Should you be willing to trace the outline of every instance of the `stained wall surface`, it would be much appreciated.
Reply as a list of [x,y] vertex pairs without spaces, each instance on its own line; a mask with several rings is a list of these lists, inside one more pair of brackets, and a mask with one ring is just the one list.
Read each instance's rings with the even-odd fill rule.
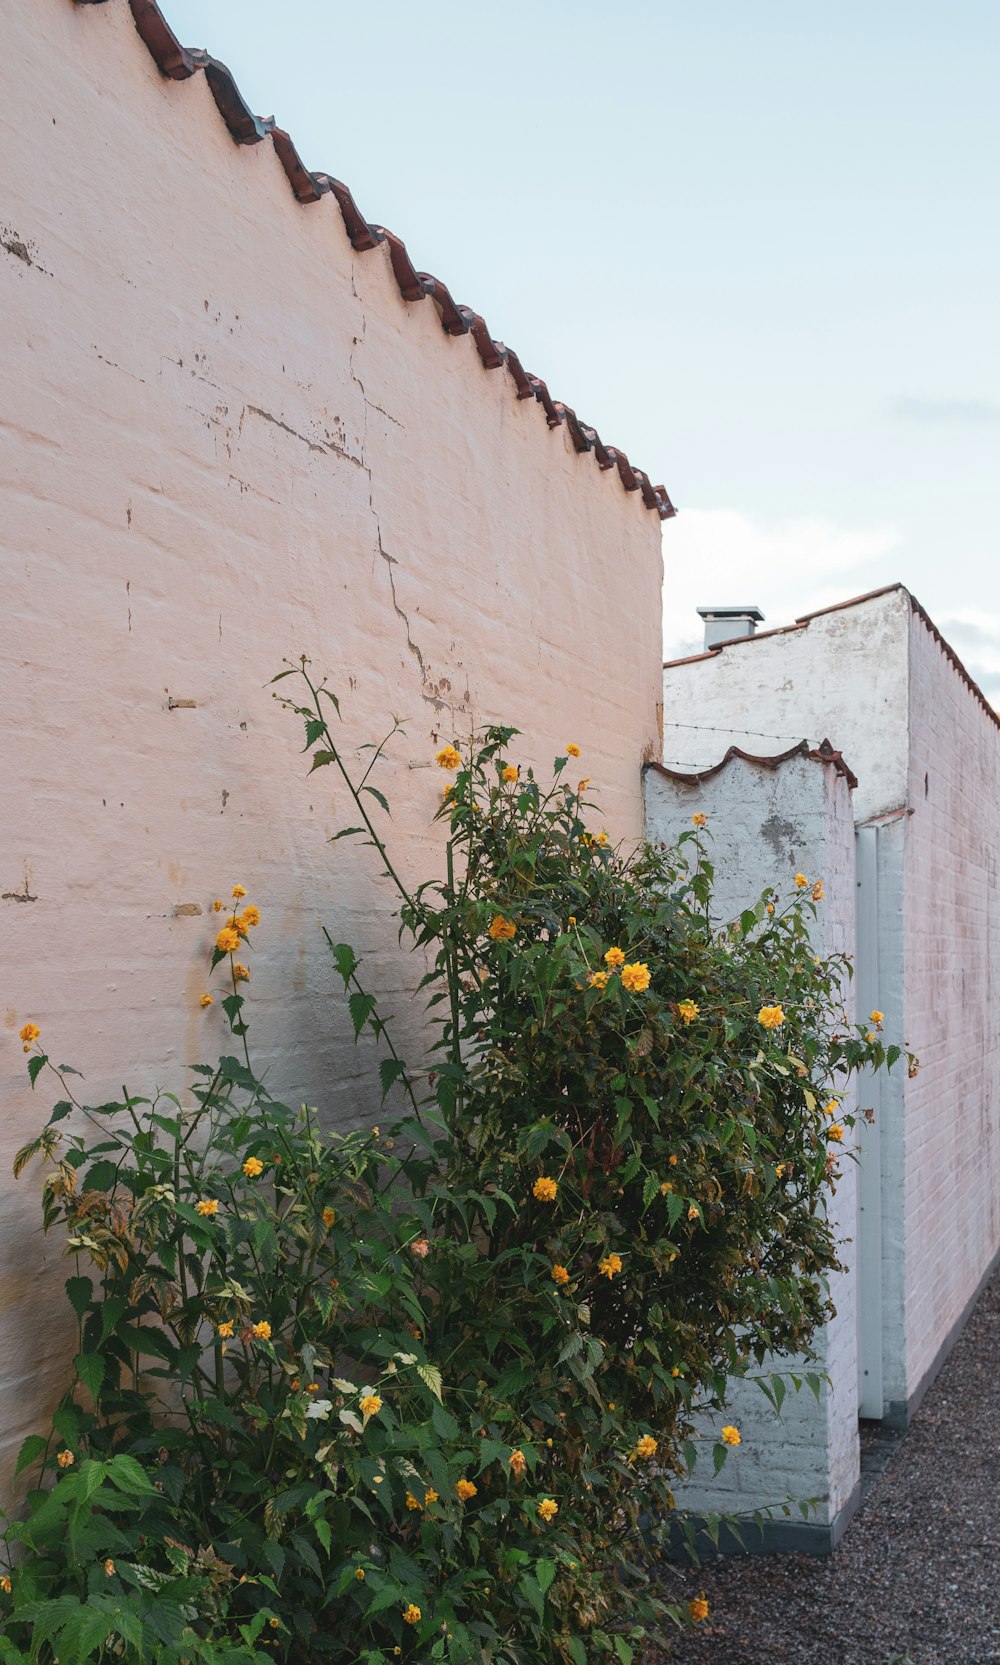
[[[783,1506],[813,1500],[805,1528],[797,1511],[798,1547],[827,1549],[844,1528],[857,1502],[859,1475],[857,1408],[857,1170],[846,1153],[829,1211],[847,1270],[833,1275],[829,1286],[837,1312],[816,1337],[817,1362],[807,1367],[786,1358],[769,1360],[758,1374],[781,1373],[788,1391],[779,1420],[755,1381],[733,1382],[727,1412],[701,1418],[699,1437],[706,1449],[690,1480],[676,1489],[677,1505],[698,1515],[722,1514],[749,1517],[756,1510],[775,1509],[775,1523],[783,1522]],[[648,836],[671,844],[698,811],[707,814],[710,857],[715,867],[714,914],[720,925],[755,903],[766,886],[790,895],[797,870],[824,881],[825,896],[817,911],[814,939],[817,952],[827,955],[847,952],[853,946],[855,893],[854,829],[849,783],[834,767],[798,754],[773,769],[735,758],[708,780],[687,785],[650,769],[645,776]],[[739,1426],[743,1440],[716,1477],[712,1473],[711,1444],[726,1421]],[[816,1398],[807,1386],[796,1393],[787,1375],[798,1367],[826,1375]],[[767,1547],[787,1547],[770,1525],[764,1532]],[[850,1010],[853,990],[848,983],[843,995]],[[847,1112],[854,1099],[843,1098]]]
[[828,736],[843,751],[859,779],[854,798],[855,819],[878,833],[878,1001],[888,1038],[903,1040],[920,1057],[919,1075],[909,1080],[902,1066],[882,1075],[879,1106],[881,1174],[883,1410],[892,1421],[905,1422],[951,1343],[979,1286],[1000,1253],[1000,1116],[996,1085],[1000,1052],[996,1007],[1000,953],[996,856],[1000,794],[1000,724],[916,602],[901,585],[813,617],[794,627],[725,647],[715,654],[664,668],[665,758],[683,757],[690,766],[717,761],[730,742],[755,749],[783,742],[746,737],[753,729],[791,738]]
[[412,1062],[423,1015],[411,992],[424,966],[396,944],[395,897],[371,854],[352,841],[326,842],[353,815],[327,769],[306,780],[300,725],[275,704],[267,679],[303,652],[341,696],[348,753],[407,719],[377,779],[391,804],[390,840],[408,882],[440,873],[441,829],[432,825],[444,778],[431,762],[436,748],[491,720],[520,726],[514,756],[547,769],[568,740],[578,741],[614,838],[641,833],[640,763],[658,752],[661,563],[659,518],[514,390],[508,372],[485,370],[469,337],[449,338],[432,301],[403,302],[384,246],[355,254],[333,197],[300,206],[270,144],[239,147],[223,123],[203,73],[178,83],[160,76],[121,0],[98,6],[43,0],[0,9],[6,92],[0,108],[0,363],[0,547],[4,576],[2,790],[3,1125],[0,1129],[0,1458],[37,1425],[63,1384],[69,1336],[53,1294],[63,1274],[58,1245],[40,1235],[37,1176],[9,1180],[12,1152],[37,1130],[58,1090],[28,1092],[17,1028],[33,1019],[53,1055],[82,1069],[91,1103],[128,1088],[184,1090],[186,1067],[225,1046],[220,1008],[200,1009],[217,922],[210,905],[238,880],[264,912],[252,967],[251,1044],[274,1089],[344,1122],[371,1113],[372,1057],[353,1048],[319,927],[355,943]]

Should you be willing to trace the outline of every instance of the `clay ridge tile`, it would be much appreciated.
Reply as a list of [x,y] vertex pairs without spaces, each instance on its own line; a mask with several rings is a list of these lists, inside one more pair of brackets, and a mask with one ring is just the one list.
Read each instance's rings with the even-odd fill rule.
[[815,748],[810,747],[808,740],[804,739],[781,753],[768,755],[750,753],[734,745],[729,747],[721,760],[710,767],[693,772],[678,771],[654,760],[644,764],[644,770],[650,770],[666,778],[685,785],[695,785],[713,777],[736,758],[751,764],[773,770],[793,758],[799,756],[831,766],[846,779],[851,790],[857,787],[857,778],[846,763],[840,751],[833,748],[829,740],[825,739]]
[[[138,32],[159,70],[170,79],[184,79],[203,71],[217,106],[235,142],[253,145],[269,138],[298,202],[308,204],[330,192],[338,203],[348,236],[356,252],[366,252],[385,242],[401,297],[409,303],[431,298],[438,310],[445,333],[455,336],[470,333],[484,369],[508,368],[519,399],[534,398],[542,405],[549,427],[566,425],[577,452],[593,451],[600,469],[616,468],[625,491],[641,493],[644,505],[665,520],[677,513],[663,485],[653,485],[646,474],[631,464],[625,453],[603,445],[596,430],[578,421],[574,412],[551,397],[546,382],[525,372],[516,354],[491,337],[482,316],[455,302],[446,285],[428,273],[417,272],[401,239],[386,228],[366,222],[347,186],[327,174],[306,169],[290,137],[272,118],[257,117],[245,102],[228,67],[202,50],[183,48],[154,0],[127,0]],[[104,4],[107,0],[76,0],[81,4]]]

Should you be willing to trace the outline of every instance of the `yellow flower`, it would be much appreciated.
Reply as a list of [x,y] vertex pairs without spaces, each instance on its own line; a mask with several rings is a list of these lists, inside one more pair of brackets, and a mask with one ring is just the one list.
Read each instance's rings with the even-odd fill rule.
[[644,1460],[650,1460],[655,1456],[658,1448],[658,1442],[652,1436],[644,1435],[638,1440],[635,1450],[635,1454]]
[[498,913],[493,919],[489,927],[488,934],[493,941],[505,941],[512,940],[516,934],[516,926]]
[[419,1501],[412,1492],[407,1491],[405,1495],[405,1505],[408,1511],[420,1511],[422,1506]]
[[672,1377],[677,1378],[680,1374],[680,1368],[677,1366],[673,1366],[671,1372]]
[[570,915],[568,919],[568,926],[572,927],[577,925],[577,920],[576,916]]
[[363,1567],[356,1567],[354,1575],[355,1579],[359,1582],[363,1582],[366,1577],[366,1573]]
[[509,764],[502,769],[502,780],[509,783],[515,783],[518,779],[519,772],[517,767]]
[[233,895],[238,903],[241,896],[245,896],[246,892],[241,885],[233,885]]
[[223,953],[232,953],[239,948],[241,939],[237,930],[230,926],[226,926],[218,934],[216,940],[216,949]]
[[698,1206],[695,1203],[689,1206],[687,1217],[690,1222],[691,1221],[699,1219],[700,1213]]
[[818,881],[813,885],[812,892],[812,899],[817,902],[824,899],[825,892],[823,881]]
[[610,969],[616,969],[621,967],[625,961],[625,954],[619,947],[611,947],[604,955],[605,962]]
[[243,918],[234,914],[231,923],[233,927],[238,933],[242,940],[249,936],[249,927]]
[[874,1030],[871,1030],[866,1033],[866,1040],[869,1044],[876,1040],[876,1034]]
[[419,1606],[411,1602],[402,1612],[402,1617],[404,1622],[412,1626],[417,1624],[421,1618],[421,1610]]
[[533,1188],[533,1195],[537,1200],[545,1202],[553,1202],[556,1198],[558,1187],[558,1182],[549,1177],[541,1176],[535,1181]]
[[209,993],[205,992],[200,998],[200,1006],[203,1008],[207,1008],[213,1004],[213,996]]
[[643,963],[636,963],[629,965],[624,965],[621,972],[622,987],[631,992],[643,992],[649,987],[651,976],[648,966]]
[[21,1041],[27,1045],[31,1044],[37,1039],[40,1034],[40,1030],[39,1026],[33,1023],[26,1023],[19,1032],[19,1037]]
[[741,1437],[738,1428],[732,1425],[727,1425],[722,1427],[721,1432],[721,1439],[724,1444],[731,1447],[738,1446],[741,1442]]
[[600,1274],[604,1275],[610,1280],[622,1270],[622,1259],[617,1253],[612,1253],[600,1260],[598,1269]]
[[240,917],[243,924],[249,927],[256,927],[260,922],[261,915],[259,909],[254,905],[248,905],[244,910]]
[[671,1154],[668,1160],[670,1166],[676,1166],[678,1163],[678,1158],[675,1154]]
[[328,1230],[335,1223],[336,1217],[335,1211],[332,1207],[328,1206],[322,1210],[322,1220],[324,1225]]
[[831,1117],[835,1116],[840,1107],[839,1102],[835,1097],[825,1104],[822,1110],[824,1114]]
[[263,1172],[264,1164],[258,1157],[250,1156],[244,1162],[242,1166],[242,1170],[245,1175],[250,1178],[257,1178]]
[[216,899],[212,905],[212,911],[217,912],[221,911],[224,905],[223,901],[220,899]]
[[382,1399],[376,1392],[363,1396],[359,1401],[359,1407],[366,1420],[379,1412],[382,1407]]
[[439,1501],[439,1493],[433,1488],[430,1487],[425,1490],[424,1502],[426,1507],[430,1507],[433,1504]]
[[252,1334],[255,1339],[269,1340],[271,1337],[271,1327],[269,1322],[265,1320],[252,1324]]
[[5,1575],[0,1575],[0,1590],[9,1595],[12,1590],[12,1585],[9,1576]]
[[75,1457],[72,1451],[64,1449],[58,1452],[56,1458],[57,1464],[64,1469],[72,1466],[75,1461]]
[[523,1451],[519,1449],[514,1449],[508,1459],[508,1465],[517,1478],[522,1478],[526,1471],[527,1465],[526,1459]]
[[778,1004],[773,1006],[763,1006],[758,1013],[758,1023],[767,1030],[775,1029],[783,1025],[785,1019],[782,1006]]
[[569,756],[575,758],[580,757],[580,747],[575,743],[568,743],[566,746],[566,751]]
[[218,1199],[201,1199],[196,1205],[196,1211],[200,1216],[209,1218],[213,1217],[217,1214],[219,1207]]
[[692,815],[692,821],[695,826],[699,828],[704,828],[707,824],[707,817],[703,812],[699,812]]
[[550,1498],[542,1498],[537,1506],[537,1511],[542,1520],[547,1523],[551,1521],[558,1512],[558,1505],[554,1499]]
[[707,1618],[709,1611],[709,1604],[706,1597],[702,1594],[688,1602],[689,1613],[693,1622],[697,1623]]
[[808,878],[802,873],[798,871],[794,878],[795,886],[800,889],[808,888],[809,883]]
[[455,1483],[455,1491],[460,1500],[465,1501],[475,1496],[478,1490],[477,1486],[472,1482],[466,1478],[462,1478]]
[[221,1338],[227,1339],[232,1337],[234,1332],[234,1326],[232,1321],[225,1321],[217,1326],[217,1335]]
[[315,1382],[312,1382],[307,1385],[306,1391],[310,1393],[315,1393],[319,1392],[319,1384]]
[[599,846],[606,846],[608,842],[608,834],[603,830],[598,836],[596,841]]
[[233,966],[233,972],[234,980],[237,982],[250,980],[250,972],[248,968],[241,963],[235,962]]
[[609,973],[597,971],[591,974],[589,981],[589,986],[603,990],[607,985],[609,978]]
[[834,1142],[841,1142],[844,1130],[841,1124],[834,1122],[827,1128],[827,1137]]
[[671,1182],[665,1181],[660,1184],[660,1194],[665,1196],[673,1191],[673,1186]]
[[589,786],[591,782],[591,777],[584,777],[577,783],[577,795],[582,795]]
[[770,902],[766,904],[766,910],[769,915],[773,915],[775,910],[774,904]]
[[884,1020],[884,1013],[877,1009],[870,1012],[870,1021],[879,1028]]
[[105,1575],[109,1577],[114,1575],[115,1571],[115,1564],[113,1560],[109,1558],[104,1561],[104,1569]]
[[452,745],[446,745],[435,755],[435,761],[442,769],[455,770],[459,768],[461,763],[461,756],[458,750]]
[[692,999],[685,999],[678,1004],[678,1013],[685,1024],[689,1024],[699,1016],[700,1008]]
[[551,1278],[557,1285],[562,1286],[566,1284],[570,1281],[570,1274],[567,1268],[560,1264],[553,1264],[550,1274]]

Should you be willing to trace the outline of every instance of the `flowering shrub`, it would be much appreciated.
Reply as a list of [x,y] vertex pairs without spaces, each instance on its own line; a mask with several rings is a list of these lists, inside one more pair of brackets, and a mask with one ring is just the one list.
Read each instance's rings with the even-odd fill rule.
[[[671,1481],[690,1464],[692,1410],[724,1403],[727,1379],[773,1351],[803,1351],[830,1308],[823,1277],[838,1262],[823,1207],[849,1120],[838,1108],[850,1073],[897,1058],[875,1027],[848,1026],[840,1010],[843,963],[815,960],[808,929],[821,895],[800,886],[783,905],[774,893],[722,930],[711,919],[712,870],[701,823],[672,850],[618,851],[586,825],[588,783],[567,780],[568,744],[547,789],[509,757],[515,731],[493,728],[469,751],[443,746],[446,876],[411,893],[399,878],[373,817],[385,804],[376,788],[353,782],[330,725],[337,702],[300,667],[311,768],[334,767],[348,784],[360,824],[399,890],[402,928],[430,952],[431,1055],[411,1068],[398,1055],[352,948],[330,942],[356,1032],[374,1031],[390,1125],[338,1135],[276,1100],[251,1068],[242,960],[262,917],[239,885],[211,952],[238,1053],[197,1069],[192,1106],[169,1094],[84,1108],[67,1085],[44,1130],[17,1158],[48,1160],[42,1208],[78,1265],[66,1288],[80,1325],[73,1381],[48,1434],[27,1440],[18,1466],[38,1469],[25,1518],[7,1527],[13,1562],[0,1584],[0,1660],[245,1664],[262,1659],[381,1665],[394,1658],[471,1665],[637,1662],[666,1622],[701,1622],[706,1602],[671,1603],[655,1561],[672,1508]],[[49,1063],[34,1025],[24,1034],[33,1084]],[[729,1424],[714,1449],[717,1467],[741,1441]]]

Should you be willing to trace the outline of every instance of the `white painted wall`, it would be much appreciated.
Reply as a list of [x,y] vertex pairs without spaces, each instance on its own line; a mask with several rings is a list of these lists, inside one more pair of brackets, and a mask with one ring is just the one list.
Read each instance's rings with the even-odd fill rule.
[[546,767],[568,739],[577,741],[615,837],[641,832],[640,762],[659,752],[661,523],[530,401],[518,402],[509,373],[484,369],[470,338],[448,338],[432,301],[403,303],[384,247],[355,255],[333,197],[300,206],[269,142],[240,148],[223,123],[204,77],[166,81],[141,43],[124,0],[94,6],[39,0],[0,7],[0,50],[10,73],[0,109],[0,364],[0,543],[3,565],[0,906],[6,1044],[0,1051],[0,1351],[0,1466],[60,1392],[72,1339],[63,1309],[59,1246],[40,1235],[37,1178],[10,1181],[11,1156],[45,1119],[53,1094],[28,1092],[17,1028],[34,1019],[54,1055],[84,1069],[88,1096],[184,1086],[186,1066],[226,1045],[220,1009],[200,1010],[217,919],[207,909],[238,880],[263,911],[251,986],[251,1042],[275,1089],[346,1121],[367,1114],[371,1060],[354,1050],[319,925],[366,954],[365,975],[414,1046],[423,1007],[411,994],[422,967],[397,947],[393,895],[360,845],[326,843],[349,811],[328,770],[305,782],[300,725],[276,708],[266,684],[285,658],[307,652],[343,698],[347,748],[384,735],[394,712],[410,720],[380,779],[393,807],[393,845],[410,880],[439,871],[437,745],[489,720],[519,724],[526,733],[514,755]]
[[[779,1420],[759,1388],[750,1382],[735,1383],[727,1414],[701,1420],[706,1459],[690,1482],[676,1490],[678,1505],[699,1514],[718,1512],[743,1515],[796,1500],[819,1499],[810,1521],[830,1528],[853,1506],[859,1477],[856,1270],[853,1253],[857,1219],[857,1172],[846,1155],[830,1211],[847,1269],[830,1280],[837,1314],[818,1335],[818,1369],[830,1375],[817,1403],[809,1389],[789,1393]],[[725,921],[756,901],[766,885],[790,892],[796,870],[824,880],[826,892],[816,923],[816,950],[824,954],[853,951],[855,900],[854,827],[848,782],[835,768],[799,754],[774,768],[734,759],[707,781],[687,785],[649,769],[646,775],[647,837],[672,843],[698,810],[708,815],[718,918]],[[744,1443],[731,1453],[718,1478],[711,1473],[710,1447],[713,1429],[728,1420],[740,1427]],[[795,1362],[777,1358],[768,1368],[786,1372]],[[849,984],[844,996],[850,1010],[853,990]]]
[[1000,800],[1000,729],[902,586],[884,594],[818,615],[793,627],[725,647],[711,655],[664,668],[665,757],[694,767],[719,761],[729,743],[767,751],[799,738],[831,738],[856,772],[855,819],[878,827],[880,1003],[888,1037],[904,1041],[921,1059],[920,1075],[911,1081],[900,1066],[880,1082],[882,1196],[884,1392],[886,1414],[899,1421],[918,1398],[1000,1248],[1000,1107],[997,1096],[1000,1037],[996,1017],[1000,972],[996,851]]

